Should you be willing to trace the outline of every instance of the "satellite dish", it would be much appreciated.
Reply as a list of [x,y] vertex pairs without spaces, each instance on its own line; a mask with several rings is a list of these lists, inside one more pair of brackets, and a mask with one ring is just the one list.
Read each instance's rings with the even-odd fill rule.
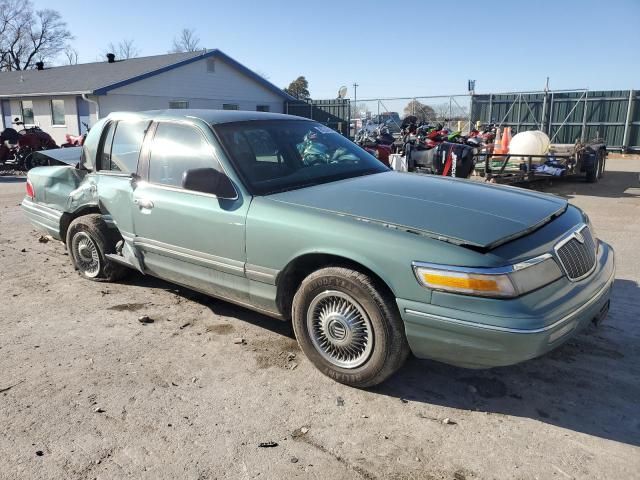
[[338,98],[342,99],[346,97],[347,93],[347,87],[345,86],[341,86],[338,91]]

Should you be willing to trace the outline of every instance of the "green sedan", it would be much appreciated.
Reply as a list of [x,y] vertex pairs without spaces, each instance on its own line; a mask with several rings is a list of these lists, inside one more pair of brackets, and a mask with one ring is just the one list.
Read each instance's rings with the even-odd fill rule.
[[450,178],[393,172],[343,136],[314,121],[280,114],[231,111],[183,110],[112,114],[96,123],[77,153],[77,165],[41,167],[29,171],[23,210],[33,224],[65,243],[77,272],[89,280],[114,281],[134,269],[293,323],[299,346],[322,373],[346,384],[365,388],[382,382],[400,368],[409,354],[469,368],[486,368],[523,362],[557,347],[591,322],[599,323],[607,314],[614,273],[614,249],[597,238],[586,214],[560,198],[524,190]]

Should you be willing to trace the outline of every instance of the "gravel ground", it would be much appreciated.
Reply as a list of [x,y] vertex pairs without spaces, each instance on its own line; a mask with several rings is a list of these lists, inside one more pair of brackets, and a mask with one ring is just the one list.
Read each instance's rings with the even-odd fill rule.
[[[563,195],[588,212],[600,237],[615,246],[618,267],[610,316],[600,328],[589,330],[545,357],[516,366],[485,371],[472,371],[414,359],[386,384],[366,392],[342,386],[319,374],[300,352],[288,325],[161,281],[137,275],[118,285],[83,281],[73,270],[60,242],[42,242],[18,208],[25,187],[21,179],[0,178],[0,477],[8,479],[161,479],[296,479],[504,479],[637,478],[640,467],[640,326],[637,319],[640,308],[640,186],[638,182],[640,160],[611,159],[606,178],[596,185],[562,181],[543,189]],[[147,314],[154,323],[142,324],[137,319]]]

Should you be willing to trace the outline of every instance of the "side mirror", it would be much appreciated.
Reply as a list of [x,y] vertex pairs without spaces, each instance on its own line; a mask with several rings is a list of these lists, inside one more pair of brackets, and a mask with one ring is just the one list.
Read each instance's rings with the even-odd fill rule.
[[213,168],[199,168],[187,170],[183,174],[182,183],[182,187],[188,190],[211,194],[223,199],[237,199],[237,193],[230,179],[223,173]]

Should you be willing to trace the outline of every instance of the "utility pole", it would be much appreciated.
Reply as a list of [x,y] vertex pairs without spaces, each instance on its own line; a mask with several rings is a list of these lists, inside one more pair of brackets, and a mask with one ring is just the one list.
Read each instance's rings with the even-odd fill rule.
[[[354,82],[353,84],[354,92],[354,107],[356,112],[358,111],[357,108],[357,87],[359,86],[358,84]],[[358,118],[360,118],[359,111],[358,113]]]

